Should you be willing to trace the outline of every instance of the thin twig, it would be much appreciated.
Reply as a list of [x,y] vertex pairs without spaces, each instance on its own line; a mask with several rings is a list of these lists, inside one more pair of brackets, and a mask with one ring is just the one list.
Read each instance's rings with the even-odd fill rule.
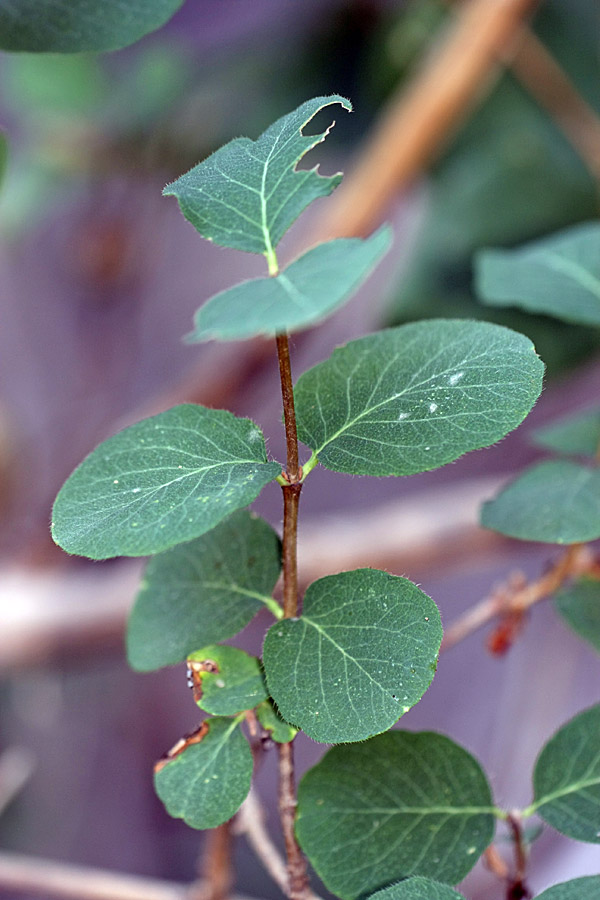
[[500,616],[523,614],[538,602],[551,595],[567,580],[594,570],[596,564],[591,551],[587,545],[575,544],[570,546],[540,578],[517,589],[511,588],[510,582],[498,589],[464,614],[446,630],[440,651],[448,650],[487,623]]
[[289,892],[288,877],[285,862],[272,841],[265,827],[264,820],[264,812],[254,789],[251,789],[235,820],[235,833],[244,835],[258,858],[262,863],[265,869],[286,896]]
[[521,819],[518,813],[514,812],[508,815],[507,822],[511,830],[515,853],[515,870],[513,876],[510,877],[506,895],[507,900],[527,900],[532,896],[526,884],[527,853],[523,833]]
[[428,165],[439,152],[448,137],[468,115],[485,88],[489,88],[500,59],[516,48],[526,19],[538,4],[538,0],[503,0],[497,3],[486,0],[467,0],[457,9],[454,19],[443,40],[435,47],[407,89],[401,89],[388,105],[351,172],[330,201],[315,235],[315,242],[333,237],[366,235],[382,220],[394,195],[410,184]]
[[286,850],[289,879],[289,894],[290,900],[308,900],[310,892],[305,860],[296,839],[294,826],[297,802],[296,797],[294,773],[293,742],[278,744],[279,758],[279,805],[281,822]]
[[286,466],[286,477],[290,484],[298,482],[301,476],[298,463],[298,444],[291,367],[289,348],[289,339],[284,333],[276,336],[277,349],[283,405],[287,455]]

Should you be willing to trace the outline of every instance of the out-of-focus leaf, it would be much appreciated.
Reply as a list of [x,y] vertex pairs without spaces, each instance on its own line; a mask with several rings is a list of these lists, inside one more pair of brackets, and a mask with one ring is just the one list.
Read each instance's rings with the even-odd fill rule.
[[536,896],[535,900],[597,900],[600,895],[600,876],[585,876],[580,878],[575,879],[552,886],[540,894]]
[[577,455],[595,457],[600,445],[600,410],[595,409],[571,416],[556,423],[534,431],[532,437],[533,442],[539,446],[546,448],[563,455]]
[[582,578],[570,586],[560,591],[555,598],[555,606],[560,615],[577,634],[593,646],[596,651],[600,653],[600,582],[596,579]]

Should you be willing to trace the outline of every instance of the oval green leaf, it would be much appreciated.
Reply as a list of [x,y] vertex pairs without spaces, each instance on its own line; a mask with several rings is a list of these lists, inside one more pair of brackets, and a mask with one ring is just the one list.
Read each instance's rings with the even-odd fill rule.
[[213,828],[230,819],[239,808],[246,797],[250,788],[253,766],[252,754],[249,745],[240,730],[238,721],[224,718],[213,718],[205,721],[195,736],[189,736],[172,749],[170,758],[160,761],[155,767],[154,783],[156,792],[171,817],[183,819],[191,828],[202,829]]
[[600,580],[584,577],[579,580],[569,587],[559,592],[555,598],[555,608],[572,629],[581,637],[593,646],[596,651],[600,654]]
[[527,337],[490,323],[446,320],[430,320],[383,331],[347,344],[322,363],[300,377],[295,392],[299,439],[310,447],[323,465],[336,471],[380,476],[412,474],[433,469],[458,458],[466,452],[496,442],[523,421],[541,392],[543,365]]
[[568,461],[559,460],[543,462],[530,468],[505,488],[492,500],[484,503],[481,513],[481,525],[509,536],[524,540],[561,544],[569,544],[589,541],[600,537],[600,471]]
[[324,107],[340,103],[348,112],[352,108],[349,101],[337,95],[311,99],[275,122],[255,141],[248,138],[238,138],[228,143],[164,189],[164,196],[176,196],[182,213],[203,237],[223,246],[273,257],[274,249],[291,224],[313,200],[331,193],[341,180],[341,174],[325,177],[318,174],[317,168],[296,171],[297,164],[308,151],[324,140],[330,128],[319,134],[307,136],[301,132],[311,119]]
[[476,258],[476,289],[483,302],[497,306],[519,306],[528,311],[554,316],[568,322],[600,326],[600,223],[586,223],[513,250],[483,250]]
[[18,4],[10,0],[0,0],[0,49],[14,51],[76,53],[85,51],[100,52],[119,49],[134,43],[146,34],[157,29],[166,23],[182,5],[183,0],[106,0],[100,3],[89,0],[19,0]]
[[248,624],[264,605],[280,616],[281,610],[270,595],[280,574],[280,541],[273,529],[263,520],[244,509],[234,513],[215,528],[195,541],[180,545],[152,558],[147,565],[136,601],[129,619],[127,634],[127,652],[129,664],[138,671],[148,671],[181,662],[204,642],[215,643],[232,637]]
[[241,712],[253,709],[268,697],[261,667],[258,659],[237,648],[224,645],[210,645],[188,655],[188,665],[193,683],[194,699],[199,707],[209,713],[219,716],[236,715]]
[[281,717],[275,709],[270,699],[267,699],[256,708],[256,715],[259,722],[262,727],[269,735],[274,742],[279,743],[288,743],[293,740],[298,730],[281,718]]
[[555,885],[537,895],[536,900],[597,900],[600,895],[600,876],[586,876],[575,879]]
[[341,306],[359,286],[390,246],[391,230],[385,226],[368,239],[341,239],[322,244],[310,250],[275,277],[268,277],[244,282],[211,298],[196,314],[194,331],[185,338],[192,343],[213,339],[238,340],[258,336],[273,336],[280,333],[297,331],[321,320]]
[[600,844],[600,704],[581,713],[572,719],[553,736],[541,751],[534,769],[534,802],[526,814],[536,812],[549,824],[561,833],[578,840]]
[[105,441],[85,459],[64,484],[54,503],[52,529],[53,539],[67,552],[98,559],[120,556],[142,556],[159,552],[177,544],[191,540],[210,530],[236,509],[245,507],[255,499],[265,485],[280,473],[281,467],[276,462],[267,462],[263,434],[252,421],[235,417],[231,412],[185,404],[135,424]]
[[534,444],[564,455],[575,455],[595,457],[600,445],[600,410],[593,409],[562,420],[555,424],[534,431],[532,436]]
[[301,846],[328,889],[344,900],[350,900],[412,875],[422,875],[454,885],[468,873],[491,840],[494,832],[494,813],[489,785],[481,768],[474,758],[461,747],[439,734],[392,731],[364,743],[334,747],[304,777],[299,785],[297,833]]
[[321,578],[309,586],[304,597],[302,617],[285,619],[272,626],[266,637],[263,650],[263,661],[269,692],[284,718],[307,733],[314,740],[327,743],[360,741],[389,728],[420,699],[433,679],[442,635],[440,616],[434,602],[409,580],[373,569],[362,569]]
[[447,885],[422,877],[409,878],[369,895],[368,900],[465,900],[464,896],[455,891]]

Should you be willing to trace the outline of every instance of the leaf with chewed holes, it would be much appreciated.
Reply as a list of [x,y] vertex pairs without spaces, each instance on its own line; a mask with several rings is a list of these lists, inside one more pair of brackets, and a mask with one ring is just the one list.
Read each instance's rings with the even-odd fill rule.
[[242,711],[253,709],[267,697],[263,673],[258,659],[239,649],[225,645],[210,645],[189,655],[188,664],[195,700],[199,707],[209,713],[220,716],[235,715]]

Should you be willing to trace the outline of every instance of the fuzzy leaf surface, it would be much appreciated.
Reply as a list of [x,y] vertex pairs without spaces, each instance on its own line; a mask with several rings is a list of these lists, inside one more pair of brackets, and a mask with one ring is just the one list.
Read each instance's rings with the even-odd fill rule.
[[534,900],[596,900],[600,895],[600,876],[586,876],[578,878],[552,886],[537,896]]
[[127,634],[127,652],[129,664],[138,671],[148,671],[181,662],[192,652],[207,642],[214,643],[230,638],[246,626],[264,605],[269,605],[270,595],[280,574],[280,541],[273,529],[263,520],[245,510],[239,510],[206,534],[192,542],[182,544],[152,558],[146,567],[139,592],[129,619]]
[[435,603],[410,581],[378,570],[360,569],[321,578],[308,587],[304,599],[302,617],[278,621],[267,633],[263,650],[263,661],[269,692],[284,718],[307,733],[315,741],[336,743],[362,740],[389,728],[420,699],[433,679],[442,635],[440,616]]
[[534,803],[530,810],[536,811],[547,823],[560,832],[574,839],[594,843],[600,843],[600,704],[575,716],[552,737],[541,751],[534,769]]
[[11,0],[0,0],[0,49],[11,51],[75,53],[86,51],[100,52],[118,49],[132,44],[146,34],[159,28],[169,20],[182,4],[184,0],[105,0],[100,4],[92,0],[19,0],[18,4]]
[[235,138],[164,189],[163,194],[177,198],[182,213],[203,237],[223,246],[270,256],[283,235],[298,216],[313,200],[331,193],[341,180],[341,173],[327,178],[318,174],[317,168],[296,171],[296,165],[307,152],[325,139],[329,129],[317,135],[303,135],[302,130],[320,109],[337,103],[350,112],[352,107],[349,101],[337,95],[309,99],[292,112],[277,120],[255,141],[248,138]]
[[370,895],[366,900],[465,900],[464,896],[455,891],[447,885],[419,876],[404,880]]
[[301,330],[325,318],[349,299],[390,246],[391,230],[384,226],[367,240],[356,238],[334,240],[311,249],[275,277],[266,277],[244,282],[214,296],[196,313],[194,331],[186,337],[187,342],[194,343],[213,339],[228,340],[240,340],[260,335],[268,336]]
[[525,540],[561,544],[569,544],[589,541],[600,537],[600,471],[569,461],[560,460],[543,462],[530,468],[505,488],[493,499],[483,504],[480,523],[485,527],[509,536]]
[[500,326],[479,322],[444,320],[431,320],[384,331],[362,338],[334,351],[332,356],[300,377],[295,391],[299,438],[313,450],[324,467],[342,472],[380,476],[412,474],[433,469],[458,458],[466,452],[496,442],[523,421],[541,392],[543,365],[528,338]]
[[261,726],[269,733],[272,740],[277,743],[288,743],[293,740],[298,730],[284,720],[275,709],[271,701],[267,699],[256,708],[256,716]]
[[213,828],[230,819],[238,809],[246,797],[250,787],[253,765],[251,750],[236,721],[224,718],[210,718],[203,724],[206,732],[199,742],[190,744],[169,761],[156,764],[154,780],[156,792],[171,817],[183,819],[191,828],[202,829]]
[[594,409],[564,419],[555,424],[534,431],[533,440],[535,444],[563,455],[576,455],[594,457],[600,445],[600,410]]
[[454,885],[469,872],[491,840],[494,832],[494,817],[490,789],[481,767],[468,752],[442,735],[428,732],[416,733],[392,731],[363,743],[334,747],[304,777],[299,785],[297,833],[301,846],[328,889],[344,900],[350,900],[378,889],[392,881],[416,874]]
[[535,312],[553,316],[565,321],[587,325],[600,326],[600,223],[587,223],[513,250],[484,250],[476,258],[476,289],[483,302],[497,306],[519,306],[530,312]]
[[267,462],[263,434],[252,421],[235,417],[231,412],[185,404],[135,424],[105,441],[85,459],[64,484],[54,504],[52,530],[54,540],[67,552],[99,559],[121,556],[142,556],[159,552],[177,544],[191,540],[210,530],[232,512],[251,503],[266,484],[279,474],[281,468],[276,462]]
[[569,587],[562,590],[555,596],[555,608],[572,629],[581,637],[592,645],[596,651],[600,654],[600,580],[583,577]]
[[263,674],[258,659],[237,648],[224,645],[210,645],[189,655],[188,662],[192,664],[197,674],[194,695],[198,706],[207,712],[219,716],[236,715],[242,711],[253,709],[268,697]]

